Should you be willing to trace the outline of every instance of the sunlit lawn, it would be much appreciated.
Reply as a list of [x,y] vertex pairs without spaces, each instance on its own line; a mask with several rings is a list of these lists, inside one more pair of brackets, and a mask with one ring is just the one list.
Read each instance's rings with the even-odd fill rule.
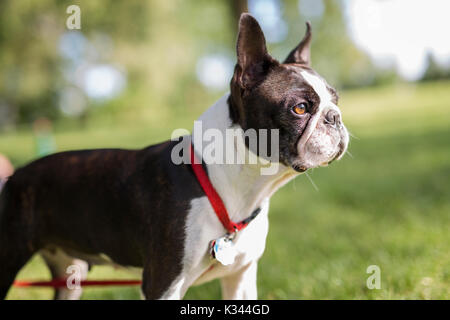
[[[355,137],[351,141],[348,155],[328,168],[317,169],[309,173],[319,191],[314,188],[306,176],[301,176],[278,192],[272,199],[270,215],[270,228],[266,251],[260,262],[258,278],[259,298],[268,299],[450,299],[450,82],[424,84],[343,92],[340,103],[347,126]],[[197,113],[159,125],[146,126],[144,121],[134,125],[100,126],[89,125],[82,130],[57,131],[57,143],[60,149],[104,147],[140,147],[168,138],[172,130],[178,127],[190,128]],[[0,152],[9,156],[17,166],[33,158],[33,141],[28,131],[0,135]],[[84,299],[136,299],[140,296],[137,288],[85,289]],[[20,279],[36,279],[49,278],[49,273],[38,255],[18,274]],[[189,289],[186,299],[220,299],[219,282],[215,282]],[[49,299],[53,293],[51,289],[14,289],[9,292],[9,299]],[[131,278],[133,274],[107,267],[94,267],[90,279],[113,278]],[[370,290],[366,287],[367,269],[372,264],[381,268],[381,289]]]

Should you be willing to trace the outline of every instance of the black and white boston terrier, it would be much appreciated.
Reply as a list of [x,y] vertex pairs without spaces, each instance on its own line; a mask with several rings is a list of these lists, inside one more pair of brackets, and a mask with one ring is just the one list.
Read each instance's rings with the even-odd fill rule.
[[[255,164],[244,161],[234,164],[204,161],[201,138],[195,134],[137,150],[104,149],[62,152],[39,159],[18,170],[7,182],[0,195],[0,297],[5,297],[18,272],[35,252],[39,252],[47,263],[53,278],[65,278],[68,266],[78,266],[82,279],[86,278],[89,265],[108,263],[137,269],[142,275],[142,292],[146,299],[181,299],[190,286],[221,278],[223,299],[257,299],[257,263],[264,251],[268,227],[269,199],[281,186],[308,169],[326,165],[344,155],[349,141],[348,133],[342,122],[336,91],[310,67],[311,32],[309,22],[304,38],[282,64],[268,54],[263,33],[257,21],[250,14],[241,14],[237,46],[237,62],[228,92],[198,119],[204,129],[212,129],[224,135],[227,129],[254,130],[277,130],[277,168],[269,174],[262,174],[263,161]],[[203,162],[197,167],[205,176],[199,177],[191,163],[173,161],[173,149],[188,140],[192,152]],[[80,298],[81,289],[57,289],[56,298]],[[247,221],[242,229],[230,233],[224,221],[226,217],[232,222]],[[237,152],[237,139],[225,140],[227,152]],[[260,158],[259,149],[247,150]],[[224,212],[218,213],[217,202],[224,206]],[[245,146],[249,149],[251,144],[246,138]],[[207,190],[215,192],[215,199]]]

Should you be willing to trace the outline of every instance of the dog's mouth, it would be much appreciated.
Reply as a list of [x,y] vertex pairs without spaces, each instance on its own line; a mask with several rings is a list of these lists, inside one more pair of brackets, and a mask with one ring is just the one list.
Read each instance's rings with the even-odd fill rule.
[[307,167],[303,165],[299,165],[293,164],[292,167],[294,170],[300,173],[306,172],[308,169]]
[[348,143],[348,133],[344,126],[343,126],[334,131],[325,131],[315,128],[320,131],[310,134],[305,140],[303,136],[300,136],[296,144],[298,152],[291,159],[291,166],[296,172],[303,173],[310,169],[318,167],[324,167],[341,158],[345,154]]
[[316,165],[310,165],[308,166],[304,164],[296,163],[294,162],[291,166],[294,170],[300,173],[303,173],[310,169],[318,167],[325,167],[327,166],[336,160],[340,158],[340,154],[341,156],[344,152],[344,150],[340,148],[339,149],[331,159],[331,160],[326,161],[319,163]]

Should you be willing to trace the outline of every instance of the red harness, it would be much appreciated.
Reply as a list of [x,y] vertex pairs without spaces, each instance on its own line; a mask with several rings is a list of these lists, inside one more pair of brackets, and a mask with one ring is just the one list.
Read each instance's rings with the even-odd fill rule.
[[257,208],[251,215],[251,216],[237,223],[233,222],[229,217],[227,210],[221,198],[211,183],[208,176],[203,167],[201,163],[197,158],[192,144],[190,146],[190,154],[191,166],[201,186],[208,198],[218,218],[226,230],[230,233],[234,233],[241,230],[247,226],[260,212],[260,208]]

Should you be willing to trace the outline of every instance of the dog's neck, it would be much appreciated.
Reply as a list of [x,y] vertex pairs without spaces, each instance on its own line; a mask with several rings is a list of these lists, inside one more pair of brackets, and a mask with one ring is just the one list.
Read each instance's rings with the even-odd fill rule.
[[[208,175],[214,187],[222,199],[232,220],[236,222],[246,218],[278,189],[299,174],[292,169],[277,162],[275,173],[268,175],[261,174],[261,169],[263,166],[258,157],[258,164],[252,164],[246,163],[242,164],[210,163],[206,163]],[[227,101],[229,94],[226,94],[200,116],[198,120],[201,123],[203,132],[208,129],[215,129],[220,131],[222,137],[226,137],[226,130],[240,128],[237,124],[233,124],[229,112],[229,106]],[[237,150],[235,139],[224,139],[223,144],[233,144],[224,150]],[[197,154],[201,154],[200,148],[196,142],[199,141],[198,133],[194,130],[193,135],[194,147]]]

